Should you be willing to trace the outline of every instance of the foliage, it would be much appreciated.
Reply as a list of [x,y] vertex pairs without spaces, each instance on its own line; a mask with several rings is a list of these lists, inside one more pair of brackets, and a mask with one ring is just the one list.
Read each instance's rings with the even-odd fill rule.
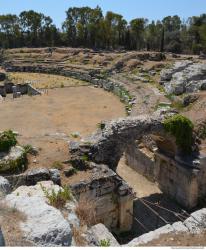
[[110,247],[111,243],[110,245],[110,240],[104,239],[102,240],[101,240],[99,244],[101,248],[102,247]]
[[69,188],[70,187],[65,186],[62,188],[57,192],[53,189],[52,189],[50,193],[46,188],[41,185],[41,187],[45,195],[48,200],[50,205],[55,207],[59,209],[64,207],[67,201],[72,200],[73,198],[71,191]]
[[27,154],[31,154],[36,156],[38,153],[37,149],[35,149],[32,145],[28,144],[24,146],[25,153]]
[[97,127],[102,130],[104,130],[105,126],[105,123],[101,122],[97,124]]
[[178,146],[182,149],[183,153],[189,154],[191,151],[191,149],[193,141],[193,130],[194,126],[192,122],[187,118],[181,115],[178,114],[166,119],[165,119],[163,124],[166,131],[167,132],[171,134],[176,138],[176,142]]
[[17,143],[16,135],[12,132],[14,131],[9,130],[7,131],[5,131],[0,134],[0,152],[5,152],[9,151],[9,150],[11,147],[16,145]]
[[[32,47],[46,47],[63,46],[82,47],[110,49],[123,48],[130,50],[143,50],[141,49],[160,51],[169,51],[175,53],[181,53],[181,52],[198,54],[203,51],[206,52],[206,14],[191,17],[184,21],[177,15],[164,17],[163,20],[152,21],[142,18],[135,18],[128,23],[122,15],[109,11],[104,15],[101,8],[98,5],[96,8],[84,7],[77,7],[69,8],[66,12],[66,18],[62,26],[62,30],[57,29],[50,17],[32,10],[20,12],[19,16],[10,14],[4,15],[0,15],[0,48]],[[52,56],[53,50],[48,48],[48,51]]]

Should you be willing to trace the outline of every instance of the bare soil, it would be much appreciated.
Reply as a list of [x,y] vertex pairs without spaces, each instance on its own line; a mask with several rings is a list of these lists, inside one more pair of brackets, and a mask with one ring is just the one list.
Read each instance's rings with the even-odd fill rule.
[[[0,130],[6,130],[10,129],[19,132],[18,140],[20,144],[24,145],[29,144],[39,149],[39,155],[29,157],[29,169],[42,167],[51,168],[53,163],[57,161],[63,162],[69,160],[69,153],[68,142],[72,140],[79,140],[83,137],[92,133],[97,129],[97,124],[103,120],[110,120],[116,118],[125,116],[125,112],[124,105],[120,102],[118,98],[111,93],[106,92],[103,90],[89,86],[76,87],[51,89],[47,95],[29,97],[28,95],[14,100],[8,97],[6,100],[0,103],[1,112],[0,113]],[[88,177],[89,173],[79,172],[78,175],[74,175],[72,182],[81,180]],[[79,132],[80,137],[76,139],[71,135],[75,132]],[[69,164],[63,164],[63,169],[67,168]]]

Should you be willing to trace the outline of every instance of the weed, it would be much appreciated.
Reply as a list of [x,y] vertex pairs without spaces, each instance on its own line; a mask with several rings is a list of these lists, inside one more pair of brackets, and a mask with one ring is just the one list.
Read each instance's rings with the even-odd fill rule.
[[65,186],[57,192],[56,193],[54,189],[52,189],[50,193],[46,188],[41,185],[41,187],[45,195],[48,200],[50,205],[59,209],[64,207],[67,201],[72,200],[73,198],[71,191],[69,188],[70,187]]
[[104,130],[105,126],[106,126],[105,123],[101,122],[97,124],[97,127],[102,130]]
[[104,239],[100,241],[99,246],[102,247],[110,247],[111,243],[110,245],[110,240]]

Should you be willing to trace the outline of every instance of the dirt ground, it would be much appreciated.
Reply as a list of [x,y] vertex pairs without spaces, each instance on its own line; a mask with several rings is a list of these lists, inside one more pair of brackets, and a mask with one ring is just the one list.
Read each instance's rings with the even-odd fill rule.
[[153,194],[160,193],[162,193],[161,192],[158,187],[157,184],[150,182],[147,178],[142,175],[141,175],[134,170],[126,164],[125,159],[123,156],[118,165],[117,172],[123,179],[129,183],[129,184],[133,189],[136,194],[136,196],[140,198],[149,196]]
[[[43,167],[50,168],[55,161],[63,162],[69,159],[68,145],[68,141],[75,140],[72,135],[73,133],[78,132],[80,136],[77,140],[94,132],[97,128],[97,124],[103,120],[108,120],[125,116],[125,110],[123,105],[116,96],[101,89],[98,89],[90,86],[63,88],[49,90],[48,95],[36,96],[31,97],[25,96],[14,100],[8,97],[6,100],[0,103],[1,112],[0,113],[0,131],[11,129],[19,133],[18,139],[19,143],[23,145],[30,144],[39,150],[39,155],[36,157],[30,155],[29,162],[29,168]],[[84,178],[84,173],[80,173],[80,178]]]

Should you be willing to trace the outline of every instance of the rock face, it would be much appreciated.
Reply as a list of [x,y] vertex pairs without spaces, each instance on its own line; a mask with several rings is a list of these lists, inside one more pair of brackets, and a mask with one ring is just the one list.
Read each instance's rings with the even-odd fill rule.
[[0,198],[2,193],[3,195],[8,194],[11,190],[11,186],[8,180],[1,176],[0,177]]
[[160,83],[164,85],[165,90],[168,94],[172,94],[179,95],[184,93],[188,93],[195,92],[199,90],[204,90],[206,87],[206,64],[202,63],[194,63],[191,61],[184,61],[180,62],[176,62],[171,68],[162,70]]
[[26,154],[24,148],[20,146],[15,146],[10,149],[9,153],[0,153],[0,173],[14,173],[19,172],[25,169],[26,159]]
[[55,185],[50,181],[44,182],[39,183],[35,186],[22,186],[17,189],[11,194],[6,196],[5,200],[10,207],[15,207],[26,215],[26,221],[21,223],[21,229],[27,241],[33,242],[37,246],[70,246],[72,238],[71,229],[69,224],[64,218],[60,211],[53,207],[47,204],[45,196],[42,190],[41,185],[42,185],[48,190],[54,190],[56,193],[60,188],[59,186]]
[[22,174],[16,175],[10,175],[5,177],[9,180],[9,181],[11,184],[11,186],[16,188],[20,186],[27,186],[36,185],[38,182],[43,181],[52,180],[55,184],[60,185],[61,181],[60,177],[60,173],[59,170],[55,169],[37,168],[39,169],[34,169]]
[[120,246],[116,239],[114,237],[109,231],[103,224],[98,224],[94,226],[87,232],[87,240],[90,246],[100,246],[102,241],[106,240],[110,245],[110,246],[114,246],[116,247]]

